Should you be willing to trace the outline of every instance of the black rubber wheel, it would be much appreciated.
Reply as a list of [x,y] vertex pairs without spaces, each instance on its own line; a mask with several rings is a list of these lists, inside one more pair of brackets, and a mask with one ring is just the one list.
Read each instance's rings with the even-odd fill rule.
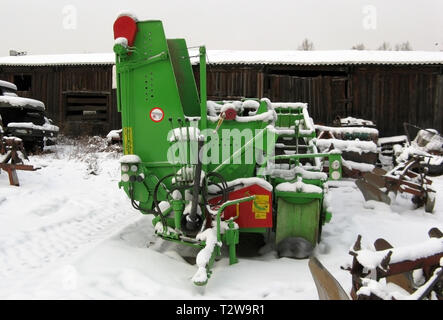
[[24,141],[23,145],[26,152],[31,154],[35,153],[39,153],[43,151],[44,147],[44,143],[43,139],[35,139],[37,140],[28,141]]

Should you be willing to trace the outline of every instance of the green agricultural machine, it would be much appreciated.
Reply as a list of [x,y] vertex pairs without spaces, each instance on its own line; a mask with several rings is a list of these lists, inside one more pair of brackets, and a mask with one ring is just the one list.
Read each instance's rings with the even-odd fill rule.
[[[210,277],[213,264],[222,255],[221,246],[227,245],[231,265],[237,262],[236,250],[241,233],[256,233],[265,235],[274,242],[281,254],[291,246],[290,239],[301,239],[313,247],[319,242],[322,225],[332,219],[324,199],[328,180],[341,180],[342,169],[340,153],[319,154],[315,144],[315,128],[305,103],[273,103],[267,99],[244,99],[240,101],[206,101],[206,47],[200,47],[198,53],[200,64],[199,91],[195,80],[185,39],[166,39],[161,21],[139,21],[131,15],[120,15],[114,25],[118,109],[122,117],[124,155],[121,160],[121,181],[119,185],[127,194],[134,208],[145,214],[152,214],[155,232],[160,238],[201,249],[196,257],[197,271],[193,278],[195,285],[205,285]],[[323,165],[327,162],[327,169],[323,171]]]

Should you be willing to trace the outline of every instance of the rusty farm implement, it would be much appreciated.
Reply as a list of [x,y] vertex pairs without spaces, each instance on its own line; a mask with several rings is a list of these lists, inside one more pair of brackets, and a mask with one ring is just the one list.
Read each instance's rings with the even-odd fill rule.
[[19,186],[19,180],[17,174],[17,170],[29,171],[33,171],[38,170],[33,166],[24,164],[24,159],[28,160],[26,153],[23,146],[23,142],[20,138],[12,137],[2,137],[0,133],[0,171],[3,170],[8,174],[9,180],[10,185]]
[[435,196],[436,192],[430,186],[433,182],[426,177],[428,169],[423,165],[424,157],[415,155],[409,161],[400,163],[394,168],[388,172],[382,169],[377,168],[370,172],[364,173],[362,178],[358,179],[356,183],[359,188],[362,192],[366,201],[371,200],[384,202],[390,206],[391,200],[389,193],[392,192],[396,195],[399,193],[407,193],[412,195],[412,202],[419,207],[424,206],[426,212],[432,212],[435,205]]
[[361,248],[361,239],[360,235],[349,253],[353,257],[351,265],[341,268],[349,271],[352,276],[352,288],[349,296],[337,281],[320,262],[317,258],[312,257],[308,263],[315,282],[320,300],[417,300],[432,299],[443,300],[443,233],[437,228],[432,228],[428,233],[430,238],[423,242],[403,247],[394,247],[384,239],[377,239],[374,243],[375,250]]

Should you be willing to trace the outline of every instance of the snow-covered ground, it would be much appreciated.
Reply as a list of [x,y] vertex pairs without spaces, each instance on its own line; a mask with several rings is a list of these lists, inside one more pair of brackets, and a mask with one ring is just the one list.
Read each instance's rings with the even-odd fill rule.
[[[114,151],[98,152],[105,148],[104,141],[96,140],[101,146],[74,143],[66,140],[42,155],[30,157],[31,163],[43,167],[36,172],[18,172],[21,188],[9,186],[7,174],[1,173],[0,181],[0,299],[268,299],[317,299],[318,295],[306,260],[278,259],[275,250],[263,250],[263,255],[251,258],[242,257],[237,265],[230,266],[226,257],[216,263],[212,277],[204,290],[197,290],[190,281],[197,268],[185,261],[179,253],[185,250],[182,246],[156,239],[149,215],[143,216],[133,209],[124,192],[117,187],[120,176],[119,163],[120,153]],[[392,206],[374,202],[366,202],[352,181],[345,181],[340,188],[331,188],[329,197],[332,206],[333,220],[324,227],[322,240],[314,253],[349,293],[351,286],[351,275],[339,267],[350,262],[349,248],[354,244],[358,234],[362,235],[362,248],[370,248],[377,238],[382,237],[395,246],[407,245],[426,240],[428,230],[432,227],[443,228],[443,177],[433,178],[434,188],[438,190],[434,215],[425,213],[423,208],[415,209],[409,199],[399,196]]]

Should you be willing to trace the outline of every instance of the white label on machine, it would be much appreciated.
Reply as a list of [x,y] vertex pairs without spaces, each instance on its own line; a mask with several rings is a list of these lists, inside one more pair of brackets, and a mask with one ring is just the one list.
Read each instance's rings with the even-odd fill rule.
[[162,109],[160,108],[155,108],[151,110],[150,115],[151,120],[157,123],[162,121],[164,118],[164,113]]

